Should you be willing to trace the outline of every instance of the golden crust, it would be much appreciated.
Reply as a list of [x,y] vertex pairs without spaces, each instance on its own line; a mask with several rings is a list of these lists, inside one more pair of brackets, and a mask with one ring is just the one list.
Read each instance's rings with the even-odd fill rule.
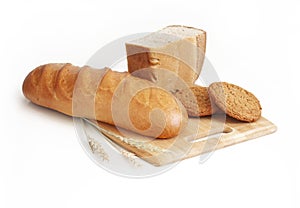
[[117,126],[148,136],[160,138],[169,138],[178,135],[185,126],[187,122],[187,113],[179,101],[170,93],[163,89],[157,87],[151,82],[134,77],[126,72],[115,72],[109,69],[99,70],[87,66],[82,68],[67,64],[48,64],[37,67],[25,78],[23,85],[23,92],[26,97],[34,103],[63,113],[71,116],[84,117],[94,119]]

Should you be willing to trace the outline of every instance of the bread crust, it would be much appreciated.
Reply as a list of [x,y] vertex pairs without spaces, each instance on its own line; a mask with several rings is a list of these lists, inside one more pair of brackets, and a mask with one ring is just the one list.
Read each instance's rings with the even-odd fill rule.
[[156,138],[170,138],[179,134],[186,125],[187,121],[187,115],[186,111],[179,101],[170,93],[163,89],[156,86],[151,82],[134,77],[126,72],[115,72],[108,68],[102,70],[98,70],[87,66],[83,67],[77,67],[67,63],[65,64],[48,64],[40,66],[30,72],[24,81],[22,89],[25,97],[34,103],[60,112],[70,116],[83,117],[93,119],[134,131],[140,134]]

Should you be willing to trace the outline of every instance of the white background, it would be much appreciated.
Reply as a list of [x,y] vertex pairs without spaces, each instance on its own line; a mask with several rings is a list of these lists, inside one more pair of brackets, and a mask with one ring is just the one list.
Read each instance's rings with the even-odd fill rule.
[[[191,1],[187,0],[177,1],[106,1],[87,0],[57,1],[16,1],[12,0],[0,3],[1,109],[0,169],[0,207],[104,207],[108,206],[157,207],[300,207],[300,175],[299,98],[299,66],[300,30],[300,2],[296,0],[275,1],[252,0],[248,1],[230,0]],[[85,154],[78,143],[71,118],[59,114],[33,105],[26,101],[21,92],[21,86],[26,74],[39,65],[51,62],[70,62],[76,65],[84,65],[93,53],[107,43],[117,38],[134,33],[155,31],[170,24],[181,24],[201,28],[207,31],[207,56],[214,65],[222,80],[238,84],[253,92],[260,98],[263,109],[263,115],[278,125],[278,131],[274,134],[217,151],[205,164],[198,164],[198,157],[184,161],[170,171],[155,177],[143,179],[129,179],[113,175],[95,165]]]

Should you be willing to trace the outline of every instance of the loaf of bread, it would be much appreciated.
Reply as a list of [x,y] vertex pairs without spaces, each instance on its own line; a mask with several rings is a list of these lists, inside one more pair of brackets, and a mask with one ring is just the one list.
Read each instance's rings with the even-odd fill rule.
[[155,138],[169,138],[177,135],[185,128],[187,121],[187,113],[181,103],[172,94],[148,81],[132,76],[126,72],[115,72],[108,68],[98,70],[87,66],[83,67],[77,67],[70,64],[47,64],[38,67],[28,74],[23,84],[23,92],[26,98],[38,105],[52,109],[71,116],[93,119],[127,129],[137,133]]
[[[206,35],[205,31],[195,28],[177,25],[169,26],[157,32],[152,33],[144,37],[126,43],[127,58],[128,66],[128,71],[134,75],[151,81],[160,85],[166,89],[174,92],[176,86],[177,78],[181,79],[188,85],[192,85],[197,79],[201,71],[205,56],[206,44]],[[174,76],[166,75],[165,70],[167,70],[174,73]],[[147,69],[140,73],[138,71],[143,69]]]

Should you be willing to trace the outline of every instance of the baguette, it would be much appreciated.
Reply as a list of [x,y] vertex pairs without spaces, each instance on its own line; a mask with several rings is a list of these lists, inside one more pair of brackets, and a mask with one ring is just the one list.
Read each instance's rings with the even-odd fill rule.
[[93,119],[130,130],[143,135],[155,138],[170,138],[179,134],[186,125],[187,121],[187,113],[181,103],[172,94],[148,81],[132,76],[127,72],[115,72],[108,68],[98,70],[87,66],[83,67],[78,67],[71,64],[47,64],[38,67],[29,73],[25,79],[22,87],[24,96],[34,103],[60,112],[70,116],[83,117]]

